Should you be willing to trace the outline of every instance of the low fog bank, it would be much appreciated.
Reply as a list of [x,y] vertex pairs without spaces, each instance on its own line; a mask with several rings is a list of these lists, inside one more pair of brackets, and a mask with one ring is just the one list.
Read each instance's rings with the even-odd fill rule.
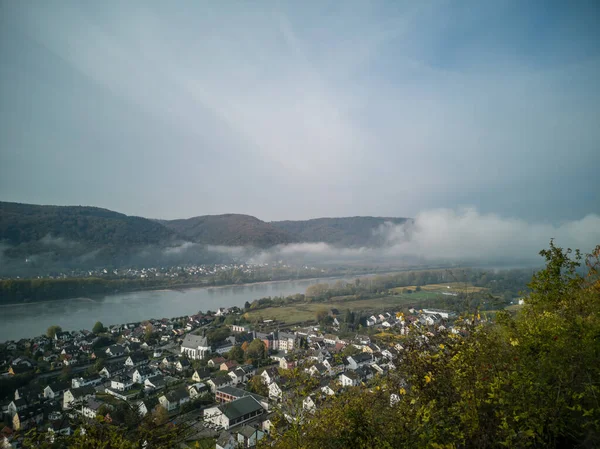
[[426,211],[417,215],[413,221],[400,225],[386,223],[372,232],[383,237],[385,243],[380,248],[337,248],[325,243],[306,243],[282,245],[260,252],[252,257],[252,261],[266,263],[276,260],[297,261],[304,263],[361,263],[378,263],[403,262],[411,264],[428,264],[432,263],[525,266],[540,265],[539,250],[548,247],[550,239],[555,239],[555,243],[560,246],[580,249],[584,252],[590,252],[600,241],[600,216],[591,214],[579,220],[568,221],[557,225],[526,222],[522,220],[501,217],[495,214],[480,214],[475,208],[465,208],[459,210],[441,209]]
[[204,245],[182,240],[169,247],[148,246],[127,251],[112,247],[89,249],[77,242],[71,242],[48,235],[31,245],[18,248],[0,244],[0,275],[27,275],[47,273],[53,270],[88,269],[103,267],[150,267],[239,262],[268,263],[279,261],[293,265],[343,265],[404,267],[454,265],[513,267],[539,266],[542,262],[538,253],[553,239],[558,246],[576,248],[589,253],[600,241],[600,216],[591,214],[579,219],[556,224],[532,223],[519,219],[507,218],[494,214],[482,214],[472,207],[457,210],[441,209],[425,211],[417,215],[412,221],[399,225],[388,222],[373,230],[373,235],[383,244],[378,247],[346,248],[337,247],[321,242],[278,245],[266,250],[252,247],[239,247]]

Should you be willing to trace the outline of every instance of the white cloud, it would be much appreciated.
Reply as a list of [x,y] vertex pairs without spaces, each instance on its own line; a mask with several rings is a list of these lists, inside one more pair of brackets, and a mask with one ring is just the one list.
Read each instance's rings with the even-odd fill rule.
[[280,259],[301,262],[345,261],[350,262],[404,262],[402,261],[485,263],[496,262],[520,264],[527,263],[539,264],[541,260],[538,254],[540,250],[548,247],[550,239],[554,239],[557,246],[576,248],[589,253],[600,241],[600,216],[594,215],[556,225],[527,222],[523,220],[502,217],[495,214],[481,214],[474,208],[464,208],[459,210],[441,209],[426,211],[417,215],[413,222],[400,225],[386,223],[374,231],[385,238],[386,243],[380,248],[337,248],[322,242],[282,245],[261,252],[252,259],[258,262],[266,262]]

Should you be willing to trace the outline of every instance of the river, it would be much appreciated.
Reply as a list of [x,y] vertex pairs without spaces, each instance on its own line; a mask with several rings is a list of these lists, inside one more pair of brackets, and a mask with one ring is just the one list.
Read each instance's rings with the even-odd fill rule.
[[348,277],[272,282],[232,286],[205,288],[193,288],[181,290],[165,290],[134,292],[111,295],[98,299],[73,299],[0,306],[0,342],[32,337],[43,334],[50,325],[59,325],[64,330],[92,329],[96,320],[106,325],[137,322],[152,318],[175,317],[193,314],[199,311],[215,310],[219,307],[242,306],[247,301],[269,296],[285,296],[304,292],[309,285],[321,282],[333,282],[338,279],[348,280]]

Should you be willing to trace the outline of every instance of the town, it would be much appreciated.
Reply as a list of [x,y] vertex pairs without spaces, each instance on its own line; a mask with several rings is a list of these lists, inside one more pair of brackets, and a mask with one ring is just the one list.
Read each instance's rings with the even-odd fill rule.
[[[283,261],[278,261],[270,263],[256,263],[246,262],[211,264],[190,264],[174,266],[138,267],[126,267],[122,268],[102,267],[87,270],[81,269],[75,269],[68,271],[54,271],[36,275],[34,279],[59,279],[95,277],[109,279],[145,279],[149,278],[168,279],[175,279],[179,277],[206,278],[233,273],[243,276],[249,276],[265,270],[289,270],[298,274],[304,274],[309,273],[315,275],[326,272],[323,269],[311,266],[293,266]],[[0,279],[10,279],[10,276],[0,276]],[[15,279],[19,279],[23,276],[14,276]]]
[[[163,419],[189,423],[182,448],[200,441],[207,447],[226,449],[237,447],[253,447],[269,433],[277,416],[283,416],[288,423],[304,419],[330,398],[359,385],[368,385],[395,370],[403,349],[401,341],[412,329],[420,329],[431,334],[442,331],[460,333],[460,326],[454,326],[454,313],[435,309],[391,310],[372,314],[331,309],[321,311],[315,319],[292,328],[273,320],[248,322],[244,309],[233,307],[183,317],[158,319],[106,327],[97,322],[92,331],[64,331],[56,325],[48,329],[47,335],[16,341],[8,341],[0,345],[0,366],[2,370],[2,411],[4,422],[0,437],[6,447],[18,447],[28,429],[46,433],[50,439],[71,435],[85,422],[101,418],[114,424],[127,425],[150,414]],[[397,394],[390,392],[390,403],[399,400]]]

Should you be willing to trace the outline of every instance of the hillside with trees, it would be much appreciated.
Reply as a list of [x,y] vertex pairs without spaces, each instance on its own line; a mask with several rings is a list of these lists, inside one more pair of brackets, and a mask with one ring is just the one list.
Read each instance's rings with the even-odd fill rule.
[[387,223],[396,224],[402,224],[411,219],[405,218],[381,217],[358,217],[322,218],[300,221],[275,221],[270,223],[275,227],[293,235],[301,242],[323,242],[342,247],[358,247],[363,246],[376,247],[385,243],[382,234],[377,232],[379,228]]
[[201,244],[232,246],[253,246],[263,248],[281,244],[297,242],[297,237],[257,218],[252,216],[239,214],[225,214],[221,215],[209,215],[177,220],[160,221],[163,225],[189,240]]

